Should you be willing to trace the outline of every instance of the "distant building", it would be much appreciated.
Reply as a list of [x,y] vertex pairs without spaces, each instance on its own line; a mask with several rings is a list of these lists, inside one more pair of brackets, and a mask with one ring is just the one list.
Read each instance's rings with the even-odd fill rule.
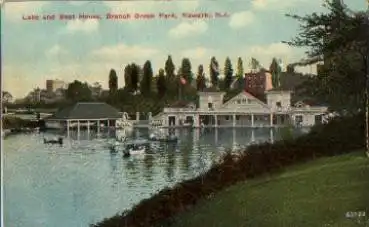
[[264,95],[266,91],[273,89],[272,80],[272,75],[268,71],[262,70],[263,71],[247,73],[245,75],[245,91],[255,96],[257,96]]
[[56,90],[61,88],[64,89],[66,88],[66,83],[64,81],[58,80],[46,80],[46,90],[51,93],[51,92],[55,92]]

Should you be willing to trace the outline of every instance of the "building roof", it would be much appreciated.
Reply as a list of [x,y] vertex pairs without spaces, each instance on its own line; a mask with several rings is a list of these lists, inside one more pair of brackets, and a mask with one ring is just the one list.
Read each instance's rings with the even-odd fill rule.
[[184,100],[179,100],[177,101],[176,101],[168,105],[167,107],[174,108],[181,108],[188,107],[191,103],[192,105],[192,102]]
[[294,106],[297,104],[302,104],[310,106],[315,106],[322,107],[327,106],[326,104],[319,102],[316,100],[312,98],[302,98],[304,99],[300,99],[292,103],[293,107]]
[[55,114],[48,118],[50,120],[65,120],[70,119],[81,120],[104,119],[117,119],[122,117],[118,110],[111,106],[105,103],[95,102],[88,102],[84,103],[80,102],[72,106],[67,107],[55,113]]

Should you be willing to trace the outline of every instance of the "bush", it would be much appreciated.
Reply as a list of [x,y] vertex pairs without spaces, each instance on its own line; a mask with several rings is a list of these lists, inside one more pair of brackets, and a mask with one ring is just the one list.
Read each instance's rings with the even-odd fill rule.
[[16,117],[6,116],[8,117],[3,117],[2,121],[2,125],[3,129],[13,129],[30,128],[34,128],[42,126],[43,123],[44,125],[44,121],[39,121],[41,122],[26,120]]
[[328,124],[314,127],[308,134],[292,140],[287,140],[279,141],[273,144],[267,143],[249,146],[238,158],[230,153],[227,153],[220,164],[216,164],[207,172],[195,178],[178,184],[171,189],[164,189],[149,199],[143,200],[129,211],[105,220],[92,226],[99,227],[127,226],[131,227],[152,226],[166,222],[176,214],[187,209],[196,203],[200,199],[209,197],[214,193],[239,181],[258,176],[267,173],[273,173],[289,165],[314,159],[323,156],[331,156],[348,152],[365,147],[364,126],[364,115],[358,115],[353,117],[336,119]]

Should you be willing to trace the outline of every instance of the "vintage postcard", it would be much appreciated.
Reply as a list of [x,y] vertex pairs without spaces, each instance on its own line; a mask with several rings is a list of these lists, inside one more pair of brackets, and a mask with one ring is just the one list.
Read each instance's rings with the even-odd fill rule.
[[235,1],[157,0],[153,1],[3,1],[1,7],[2,148],[2,225],[6,227],[168,226],[355,226],[369,226],[368,168],[369,146],[368,114],[369,16],[366,1],[312,0],[261,0]]

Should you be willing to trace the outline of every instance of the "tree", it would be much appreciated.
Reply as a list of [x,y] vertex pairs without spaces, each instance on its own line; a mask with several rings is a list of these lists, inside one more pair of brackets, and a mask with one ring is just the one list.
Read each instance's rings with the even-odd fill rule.
[[238,57],[237,66],[237,71],[236,75],[238,78],[242,78],[244,77],[244,73],[243,62],[241,57]]
[[253,58],[251,58],[250,66],[251,66],[252,71],[255,71],[253,72],[260,70],[262,67],[257,59]]
[[113,69],[111,69],[109,75],[109,91],[111,94],[116,92],[118,88],[118,78],[115,70]]
[[213,86],[214,87],[218,87],[219,83],[219,64],[215,57],[212,57],[210,63],[209,70],[210,74],[211,82]]
[[168,57],[165,63],[165,75],[169,78],[174,78],[175,74],[175,66],[172,60],[172,59],[171,55],[168,55]]
[[151,63],[150,61],[146,61],[144,64],[143,69],[143,77],[141,81],[140,88],[141,94],[145,95],[149,95],[151,92],[151,84],[153,76],[153,72],[152,68]]
[[280,85],[280,75],[282,71],[280,64],[276,58],[273,58],[272,61],[271,66],[270,64],[269,70],[272,75],[272,84],[274,88],[278,88]]
[[134,63],[132,63],[130,67],[131,67],[131,80],[132,88],[133,92],[137,92],[140,78],[140,67]]
[[164,72],[165,73],[163,69],[160,69],[159,72],[157,82],[157,88],[159,97],[161,98],[165,95],[166,91],[166,83],[165,76]]
[[199,65],[198,68],[196,83],[197,87],[197,91],[202,91],[206,88],[204,70],[203,65]]
[[191,64],[190,60],[187,58],[183,58],[181,66],[181,74],[182,78],[184,78],[187,84],[191,84],[193,79],[193,76]]
[[225,77],[224,82],[225,90],[229,90],[231,83],[232,85],[233,75],[233,70],[231,61],[229,57],[227,57],[225,61],[224,71]]
[[132,74],[131,65],[129,64],[125,66],[124,71],[125,88],[125,90],[130,91],[134,90],[132,89],[132,85],[131,74]]
[[75,80],[75,81],[69,84],[66,92],[66,96],[67,100],[74,102],[83,101],[90,101],[92,98],[92,93],[87,83],[83,83],[77,80]]
[[318,75],[312,79],[305,85],[302,94],[310,94],[322,101],[328,103],[331,109],[339,111],[345,110],[353,113],[365,108],[366,94],[365,86],[366,82],[367,60],[369,28],[369,24],[364,12],[359,12],[349,13],[345,7],[336,1],[326,1],[325,6],[329,11],[320,14],[314,13],[305,16],[291,15],[286,16],[299,20],[301,31],[293,40],[284,43],[297,47],[306,47],[309,49],[308,54],[308,58],[313,59],[308,64],[314,63],[324,59],[324,64]]

